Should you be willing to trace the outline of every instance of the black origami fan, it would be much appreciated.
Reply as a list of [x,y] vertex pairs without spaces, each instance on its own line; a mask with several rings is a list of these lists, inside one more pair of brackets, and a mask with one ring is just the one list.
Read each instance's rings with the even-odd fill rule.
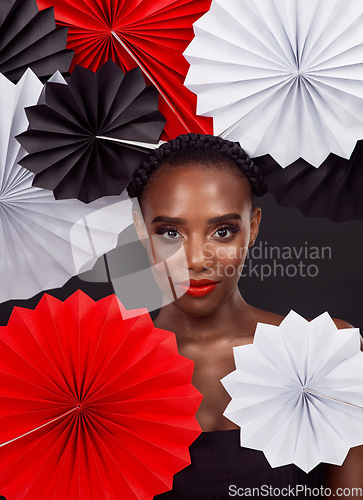
[[67,34],[67,28],[56,28],[53,8],[49,8],[42,11],[38,9],[36,0],[0,0],[0,72],[14,83],[18,82],[26,69],[30,67],[35,74],[43,81],[47,79],[57,70],[63,73],[68,72],[73,56],[73,51],[66,50]]
[[349,220],[363,220],[363,141],[358,141],[350,159],[344,159],[331,153],[319,168],[315,168],[301,158],[284,169],[270,156],[266,155],[252,159],[260,168],[268,185],[269,192],[273,193],[276,200],[282,206],[297,206],[303,214],[310,217],[325,217],[337,222]]
[[29,154],[19,163],[36,174],[32,185],[52,190],[57,199],[76,198],[87,203],[104,196],[120,194],[129,182],[134,171],[138,168],[145,157],[158,141],[166,121],[158,110],[158,91],[153,87],[147,87],[140,69],[136,68],[125,74],[111,59],[95,73],[90,70],[76,66],[67,84],[50,82],[46,83],[44,92],[39,104],[26,109],[29,122],[29,130],[16,137]]

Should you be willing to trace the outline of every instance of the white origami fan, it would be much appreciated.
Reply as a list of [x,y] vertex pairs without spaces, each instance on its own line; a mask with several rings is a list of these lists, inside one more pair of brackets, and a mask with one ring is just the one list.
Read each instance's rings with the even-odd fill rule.
[[276,467],[293,463],[307,473],[321,462],[341,465],[351,447],[363,445],[363,354],[360,350],[360,337],[358,329],[346,329],[338,330],[327,312],[309,322],[292,310],[278,326],[258,323],[253,344],[233,348],[236,370],[222,379],[222,383],[232,398],[224,413],[226,417],[241,427],[241,446],[263,451],[271,466]]
[[250,156],[255,157],[269,153],[283,168],[301,157],[317,168],[331,152],[348,159],[358,139],[363,139],[363,1],[357,0],[213,0],[209,11],[194,24],[195,37],[183,54],[191,65],[184,84],[198,96],[197,114],[214,118],[214,133],[230,140],[238,141]]
[[[0,73],[0,107],[1,111],[0,130],[0,303],[12,299],[26,299],[43,290],[61,286],[71,277],[77,274],[79,269],[91,269],[97,257],[116,246],[119,233],[132,222],[131,213],[131,201],[119,197],[106,197],[88,205],[76,200],[55,200],[52,192],[31,186],[35,175],[17,164],[26,153],[14,137],[27,129],[28,123],[24,108],[37,103],[42,91],[43,85],[31,70],[27,70],[16,86]],[[79,219],[84,220],[84,224],[79,224]],[[125,212],[130,215],[125,218]]]

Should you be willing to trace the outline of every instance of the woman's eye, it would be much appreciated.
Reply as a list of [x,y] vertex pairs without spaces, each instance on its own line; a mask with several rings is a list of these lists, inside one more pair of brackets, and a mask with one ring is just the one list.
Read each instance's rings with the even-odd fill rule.
[[163,236],[169,239],[177,239],[180,235],[177,231],[171,230],[169,230],[163,234]]
[[176,240],[182,238],[182,237],[179,232],[175,229],[160,229],[155,232],[164,238],[170,240]]
[[220,228],[212,235],[217,237],[217,239],[226,239],[230,237],[234,234],[239,231],[239,228],[236,228],[222,227]]

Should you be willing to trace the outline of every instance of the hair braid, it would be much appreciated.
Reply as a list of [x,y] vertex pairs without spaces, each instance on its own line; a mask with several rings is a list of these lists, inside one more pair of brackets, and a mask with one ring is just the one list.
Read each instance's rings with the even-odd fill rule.
[[252,161],[239,144],[222,138],[217,136],[189,133],[178,137],[163,144],[151,154],[135,172],[132,179],[127,188],[128,195],[132,198],[136,198],[140,199],[143,191],[152,176],[163,163],[172,162],[179,163],[198,160],[210,160],[220,161],[224,158],[232,160],[238,167],[241,173],[244,174],[250,183],[253,193],[258,196],[265,194],[267,190],[267,186],[258,167]]

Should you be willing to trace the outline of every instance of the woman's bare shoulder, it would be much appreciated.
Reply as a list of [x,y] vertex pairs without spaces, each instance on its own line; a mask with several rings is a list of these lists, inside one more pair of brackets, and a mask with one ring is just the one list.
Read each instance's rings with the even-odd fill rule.
[[347,322],[343,320],[336,318],[332,318],[337,328],[339,329],[354,328],[354,326]]
[[[252,307],[252,312],[255,317],[256,322],[266,323],[274,325],[279,326],[282,321],[286,316],[278,314],[272,312]],[[341,319],[336,318],[332,318],[335,324],[338,329],[354,328],[354,326],[347,322]],[[311,318],[305,318],[309,321],[311,321]]]
[[265,323],[277,326],[279,326],[282,321],[284,318],[284,316],[279,314],[257,308],[253,306],[250,306],[250,316],[254,323],[257,325],[257,323]]
[[[255,318],[255,323],[259,322],[260,323],[267,323],[272,325],[279,326],[285,316],[260,309],[253,307],[252,313]],[[342,329],[355,328],[352,324],[349,323],[344,320],[337,318],[332,318],[335,324],[338,329]],[[361,349],[363,352],[363,338],[361,338]],[[308,321],[311,321],[311,318],[307,318]]]

